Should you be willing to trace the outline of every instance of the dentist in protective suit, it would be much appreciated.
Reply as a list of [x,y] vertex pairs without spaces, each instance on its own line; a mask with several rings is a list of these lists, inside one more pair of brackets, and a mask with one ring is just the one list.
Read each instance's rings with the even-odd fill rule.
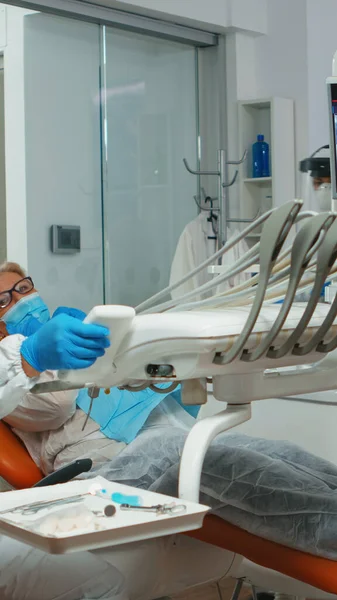
[[[32,279],[26,275],[16,263],[5,263],[0,269],[0,419],[10,414],[23,400],[37,381],[55,379],[57,369],[78,369],[90,366],[98,357],[102,356],[109,345],[109,331],[101,326],[81,323],[85,314],[75,309],[60,307],[51,318],[48,309],[35,289]],[[62,556],[51,556],[0,534],[0,596],[2,600],[127,600],[124,578],[115,567],[90,552],[83,552]],[[68,416],[69,400],[61,392],[58,396],[60,408],[56,419],[51,415],[49,394],[42,394],[38,400],[45,406],[45,419],[40,425],[32,409],[30,416],[30,429],[40,435],[41,428],[48,424],[56,430]]]

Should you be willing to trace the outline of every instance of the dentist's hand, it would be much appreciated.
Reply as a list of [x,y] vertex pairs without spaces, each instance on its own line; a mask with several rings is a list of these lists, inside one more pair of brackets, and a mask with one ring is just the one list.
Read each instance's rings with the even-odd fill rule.
[[91,324],[84,324],[80,320],[65,314],[60,314],[46,323],[32,335],[24,340],[21,347],[21,354],[23,358],[35,371],[40,372],[47,370],[72,369],[79,369],[91,366],[97,358],[103,356],[106,348],[110,346],[110,342],[108,338],[109,330],[103,326]]
[[82,321],[86,318],[86,313],[78,309],[74,308],[61,306],[57,308],[53,314],[53,315],[52,319],[61,314],[66,314],[70,316],[78,319]]

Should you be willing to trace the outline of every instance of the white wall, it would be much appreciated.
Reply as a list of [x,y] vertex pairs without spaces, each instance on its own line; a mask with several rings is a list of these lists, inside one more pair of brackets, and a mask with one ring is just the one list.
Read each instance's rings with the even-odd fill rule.
[[[281,0],[268,0],[268,20],[269,26],[268,35],[256,39],[256,50],[255,54],[257,87],[257,97],[279,96],[294,99],[295,117],[295,155],[297,164],[307,154],[308,144],[308,105],[307,54],[307,36],[305,15],[306,7],[306,0]],[[296,167],[297,177],[297,194],[300,194],[300,176]]]
[[[257,98],[267,98],[276,96],[293,99],[295,112],[295,146],[296,164],[308,153],[308,91],[306,11],[306,0],[268,0],[267,8],[268,24],[268,34],[254,38],[243,33],[235,33],[227,36],[227,79],[229,139],[228,145],[237,153],[237,100],[243,100]],[[297,172],[297,194],[300,194],[300,176]]]
[[[337,407],[328,405],[322,406],[300,402],[277,399],[270,399],[252,403],[252,416],[251,420],[237,427],[236,430],[244,434],[276,440],[287,440],[299,445],[308,451],[336,464],[337,458],[336,423]],[[212,396],[209,396],[207,405],[203,406],[200,412],[200,417],[203,418],[219,412],[225,410],[227,404],[215,400]],[[336,402],[337,391],[315,394],[322,400],[329,402]]]
[[152,0],[93,0],[93,3],[135,13],[141,14],[203,29],[221,33],[230,29],[246,30],[252,33],[259,34],[267,32],[267,18],[266,7],[269,0],[207,0]]

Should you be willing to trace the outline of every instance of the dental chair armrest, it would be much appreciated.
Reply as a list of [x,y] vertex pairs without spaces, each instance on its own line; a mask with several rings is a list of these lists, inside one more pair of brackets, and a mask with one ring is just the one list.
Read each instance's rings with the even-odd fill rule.
[[38,487],[54,485],[58,484],[65,483],[73,479],[82,473],[90,471],[92,467],[92,460],[87,458],[88,459],[83,459],[77,460],[72,463],[61,468],[45,477],[33,485],[32,487]]

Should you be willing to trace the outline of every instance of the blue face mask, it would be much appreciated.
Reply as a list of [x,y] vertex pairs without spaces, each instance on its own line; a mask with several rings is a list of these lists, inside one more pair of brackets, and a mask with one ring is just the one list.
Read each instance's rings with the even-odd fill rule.
[[25,296],[16,303],[5,313],[1,319],[6,325],[7,332],[11,335],[14,334],[21,334],[27,337],[31,335],[50,319],[50,314],[48,308],[36,291],[35,293]]

